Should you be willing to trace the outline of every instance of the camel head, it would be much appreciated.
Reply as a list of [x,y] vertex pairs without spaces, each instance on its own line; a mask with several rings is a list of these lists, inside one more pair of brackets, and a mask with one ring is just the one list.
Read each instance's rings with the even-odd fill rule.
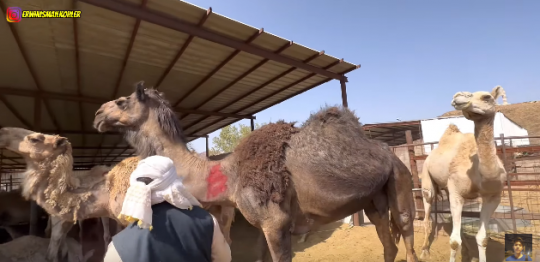
[[124,132],[126,140],[137,150],[138,155],[145,157],[156,154],[156,151],[161,150],[162,143],[158,140],[164,138],[176,143],[183,144],[185,148],[186,141],[177,115],[172,109],[162,93],[152,88],[145,88],[143,81],[136,83],[135,91],[131,95],[119,98],[105,103],[96,111],[93,126],[100,133],[111,131]]
[[457,110],[462,110],[463,114],[467,119],[472,120],[483,118],[489,116],[493,116],[496,112],[497,99],[504,92],[500,86],[496,86],[490,93],[485,91],[479,91],[474,93],[466,92],[459,92],[454,95],[451,103],[453,107]]
[[119,131],[138,129],[150,119],[148,118],[157,117],[157,115],[153,115],[153,111],[164,106],[168,107],[168,102],[163,98],[163,94],[152,88],[148,89],[144,87],[144,82],[141,81],[136,84],[135,92],[128,96],[124,96],[105,103],[96,111],[93,126],[98,132]]
[[35,132],[21,128],[9,127],[0,128],[0,147],[5,148],[19,154],[28,160],[41,161],[47,159],[52,159],[62,154],[68,153],[71,154],[71,145],[67,138],[56,135],[49,135]]

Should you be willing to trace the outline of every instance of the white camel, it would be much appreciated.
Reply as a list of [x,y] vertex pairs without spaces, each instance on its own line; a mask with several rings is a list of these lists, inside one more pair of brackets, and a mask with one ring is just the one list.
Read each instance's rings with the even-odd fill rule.
[[431,244],[429,238],[432,228],[430,213],[432,204],[437,192],[442,189],[448,189],[453,226],[450,241],[451,252],[450,261],[454,262],[458,249],[461,245],[461,215],[465,199],[474,199],[481,196],[482,201],[480,219],[480,226],[476,238],[479,250],[479,258],[480,262],[486,262],[486,250],[488,239],[486,232],[486,228],[492,215],[501,201],[501,194],[506,178],[506,171],[496,152],[496,146],[494,140],[494,124],[496,100],[503,92],[502,87],[498,86],[493,89],[491,93],[482,91],[473,93],[465,92],[459,92],[454,95],[451,105],[458,110],[462,110],[464,116],[468,119],[474,121],[475,127],[474,134],[469,133],[465,134],[460,132],[456,125],[451,124],[440,139],[438,148],[432,151],[425,161],[421,177],[423,197],[425,210],[425,238],[421,258],[425,259],[429,258],[429,248]]

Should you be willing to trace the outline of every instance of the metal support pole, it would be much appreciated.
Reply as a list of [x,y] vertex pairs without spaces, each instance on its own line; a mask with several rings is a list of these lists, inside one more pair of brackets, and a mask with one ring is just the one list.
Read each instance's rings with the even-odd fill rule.
[[[411,130],[406,130],[405,134],[406,138],[406,142],[408,146],[409,161],[413,183],[413,188],[421,188],[418,172],[416,158],[415,160],[414,142]],[[413,194],[415,201],[416,210],[420,209],[424,209],[422,197],[421,192],[415,191]],[[416,217],[419,219],[425,219],[422,212],[417,212]]]
[[347,108],[348,108],[348,104],[347,95],[346,84],[347,80],[344,76],[340,81],[341,86],[342,102],[343,106]]
[[209,155],[209,135],[206,135],[205,139],[206,141],[206,156],[208,159]]
[[[36,202],[35,201],[31,201],[30,219],[30,223],[29,234],[32,235],[37,235],[38,210],[38,206]],[[41,130],[41,113],[42,115],[41,106],[41,99],[36,97],[34,100],[34,131],[36,132],[40,132]]]
[[0,149],[0,182],[2,181],[3,175],[3,167],[2,169],[3,163],[3,149]]
[[251,131],[254,131],[255,127],[254,119],[250,119],[251,129]]
[[[514,211],[514,207],[512,194],[510,176],[506,176],[508,192],[509,201],[511,209],[510,211],[513,229],[514,233],[517,233],[517,229]],[[504,168],[506,169],[507,163],[507,159],[505,141],[504,135],[502,132],[500,135],[501,147],[503,156],[502,156]]]

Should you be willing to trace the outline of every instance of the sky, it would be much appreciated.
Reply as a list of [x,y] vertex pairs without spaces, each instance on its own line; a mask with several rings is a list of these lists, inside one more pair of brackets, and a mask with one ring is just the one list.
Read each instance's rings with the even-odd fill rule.
[[[453,95],[459,91],[489,91],[498,84],[506,90],[509,103],[518,103],[540,99],[540,0],[504,1],[500,0],[468,1],[463,0],[443,1],[417,1],[311,0],[274,0],[270,1],[250,0],[186,0],[203,8],[212,7],[214,12],[257,28],[263,27],[265,31],[316,50],[324,50],[327,54],[355,64],[361,64],[361,68],[348,74],[347,88],[349,108],[353,109],[363,124],[433,118],[453,109],[450,104]],[[340,83],[334,80],[256,114],[257,122],[265,122],[281,120],[303,122],[308,116],[326,104],[333,105],[341,104]],[[205,139],[197,139],[191,143],[198,152],[205,152]],[[219,134],[219,130],[209,135],[211,139]],[[249,125],[249,119],[238,122]]]

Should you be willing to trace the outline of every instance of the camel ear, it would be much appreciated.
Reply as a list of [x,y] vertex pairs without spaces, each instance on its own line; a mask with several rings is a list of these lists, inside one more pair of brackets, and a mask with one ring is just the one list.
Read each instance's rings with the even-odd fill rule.
[[67,144],[68,142],[67,138],[63,137],[58,137],[58,138],[55,143],[55,148],[58,148],[63,146]]
[[136,96],[139,101],[144,102],[146,97],[144,85],[144,81],[141,81],[136,84]]
[[501,86],[497,86],[492,90],[491,95],[494,99],[495,100],[497,100],[499,96],[501,96],[503,91]]

